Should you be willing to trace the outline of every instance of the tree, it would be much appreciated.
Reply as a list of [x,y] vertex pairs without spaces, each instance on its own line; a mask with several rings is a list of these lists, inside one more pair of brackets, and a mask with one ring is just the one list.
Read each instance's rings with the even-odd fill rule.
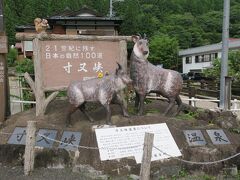
[[[236,51],[231,51],[229,52],[228,65],[228,75],[233,77],[234,79],[235,80],[239,82],[240,80],[240,50]],[[206,76],[211,77],[219,81],[221,72],[221,59],[215,59],[212,63],[212,67],[204,70],[205,71],[203,71]]]
[[137,0],[129,0],[125,2],[124,2],[123,6],[122,4],[121,12],[120,12],[122,16],[123,20],[123,22],[121,26],[120,33],[126,35],[132,35],[138,33],[140,33],[139,28],[139,26],[141,22],[140,20],[141,12],[140,10],[141,8]]
[[17,20],[15,17],[14,11],[12,11],[8,5],[9,4],[6,4],[4,9],[5,21],[5,25],[6,33],[8,37],[8,44],[11,45],[15,44],[15,24]]
[[178,41],[174,38],[172,38],[168,36],[154,35],[150,42],[150,52],[149,61],[153,63],[154,64],[162,64],[164,68],[171,69],[178,69]]
[[210,44],[211,43],[217,43],[221,41],[222,29],[222,16],[223,16],[221,11],[211,11],[205,14],[204,14],[198,18],[198,22],[200,26],[203,30],[203,35],[202,33],[203,38],[208,40]]

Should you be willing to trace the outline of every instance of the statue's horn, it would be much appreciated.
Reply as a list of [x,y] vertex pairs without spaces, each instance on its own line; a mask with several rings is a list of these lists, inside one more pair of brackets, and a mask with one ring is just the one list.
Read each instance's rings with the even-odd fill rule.
[[137,35],[138,35],[141,40],[142,38],[142,37],[140,33],[137,33]]
[[144,36],[143,39],[147,39],[147,36],[144,32]]

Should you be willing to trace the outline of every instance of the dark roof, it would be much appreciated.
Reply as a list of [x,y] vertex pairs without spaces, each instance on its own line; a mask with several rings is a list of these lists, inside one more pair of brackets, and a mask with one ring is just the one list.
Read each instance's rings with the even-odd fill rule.
[[94,10],[88,8],[88,7],[85,6],[79,10],[75,11],[70,11],[72,10],[66,9],[66,10],[62,12],[49,17],[46,19],[51,23],[52,21],[61,20],[82,20],[82,21],[86,20],[95,21],[95,20],[100,21],[116,21],[117,23],[121,23],[122,21],[120,18],[116,17],[107,17],[102,15],[98,13]]
[[30,30],[35,30],[35,26],[33,25],[17,25],[19,26],[15,26],[15,30],[18,32],[24,32],[24,30],[27,30],[25,29]]
[[83,6],[83,8],[80,8],[82,9],[76,11],[72,11],[68,8],[65,9],[65,10],[50,17],[47,18],[50,19],[58,17],[75,17],[79,15],[80,14],[85,14],[83,13],[91,14],[93,16],[98,17],[102,17],[104,16],[94,10],[87,7],[88,6]]
[[[122,20],[120,18],[116,17],[109,17],[103,16],[95,11],[96,10],[89,9],[89,8],[85,6],[79,10],[75,11],[72,11],[68,8],[63,11],[52,16],[45,18],[47,19],[50,26],[57,23],[54,21],[65,21],[61,23],[60,24],[64,26],[80,25],[82,24],[67,24],[66,21],[79,21],[77,20],[84,21],[102,21],[115,22],[110,24],[108,25],[110,26],[119,26],[122,22]],[[36,27],[32,24],[33,25],[20,25],[15,27],[16,31],[21,32],[22,32],[27,29],[30,30],[34,30],[35,28]],[[96,24],[96,26],[109,26],[106,24]]]

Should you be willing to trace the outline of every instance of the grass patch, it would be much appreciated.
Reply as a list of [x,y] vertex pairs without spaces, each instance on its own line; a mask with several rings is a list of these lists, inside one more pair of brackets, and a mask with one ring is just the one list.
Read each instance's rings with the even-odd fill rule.
[[189,113],[181,114],[177,115],[176,118],[176,119],[185,120],[195,120],[197,116],[198,113],[196,112],[187,112]]

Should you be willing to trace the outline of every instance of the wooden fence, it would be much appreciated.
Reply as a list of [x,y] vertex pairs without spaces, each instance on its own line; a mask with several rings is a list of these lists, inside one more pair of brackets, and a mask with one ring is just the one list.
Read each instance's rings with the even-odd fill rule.
[[[183,87],[182,94],[191,97],[189,98],[194,97],[206,99],[210,97],[219,98],[220,94],[220,87],[219,83],[212,81],[198,81],[186,80],[188,81],[184,81]],[[236,99],[240,100],[240,86],[237,84],[232,83],[232,92],[231,99]]]

